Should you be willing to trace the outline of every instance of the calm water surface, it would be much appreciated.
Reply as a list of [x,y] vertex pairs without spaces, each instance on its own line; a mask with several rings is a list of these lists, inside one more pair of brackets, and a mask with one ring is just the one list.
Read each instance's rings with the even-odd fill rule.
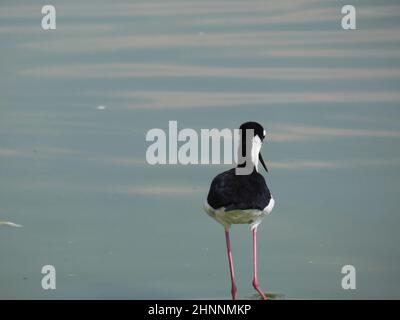
[[[237,128],[243,121],[256,120],[264,124],[269,135],[262,151],[271,173],[265,175],[276,202],[273,214],[266,218],[259,229],[259,283],[265,291],[283,294],[288,298],[400,298],[399,200],[400,180],[400,35],[399,4],[395,1],[364,1],[357,4],[357,31],[343,31],[340,26],[340,4],[336,1],[279,1],[145,1],[54,1],[57,12],[57,30],[41,31],[41,5],[30,1],[1,1],[0,18],[0,219],[22,224],[23,228],[0,227],[0,299],[38,299],[73,298],[146,299],[229,298],[229,279],[223,229],[203,212],[202,206],[211,178],[230,165],[152,166],[145,163],[146,132],[152,128],[167,129],[169,120],[177,120],[179,128]],[[252,297],[251,233],[246,226],[233,226],[231,239],[240,298]],[[357,289],[346,291],[341,288],[341,267],[348,264],[355,265],[357,272]],[[41,289],[41,267],[48,264],[54,265],[57,272],[57,290]]]

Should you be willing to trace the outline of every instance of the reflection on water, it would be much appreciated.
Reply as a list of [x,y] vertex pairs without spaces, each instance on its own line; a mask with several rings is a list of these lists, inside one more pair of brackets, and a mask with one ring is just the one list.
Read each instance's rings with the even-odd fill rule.
[[[223,229],[203,212],[202,206],[212,177],[230,166],[204,165],[181,166],[177,165],[151,166],[144,162],[146,148],[145,133],[152,128],[167,128],[169,120],[176,120],[184,128],[235,128],[247,120],[257,120],[267,129],[267,142],[261,150],[271,172],[265,175],[276,202],[274,212],[263,220],[258,233],[259,285],[270,292],[284,292],[284,298],[400,298],[399,241],[400,133],[399,86],[400,69],[398,4],[391,1],[364,1],[356,6],[360,16],[356,33],[340,30],[337,2],[292,1],[268,2],[217,1],[153,2],[140,3],[129,1],[53,1],[58,13],[57,30],[43,32],[40,28],[40,6],[27,1],[4,0],[2,4],[0,31],[0,220],[22,224],[23,228],[0,227],[0,298],[47,299],[62,298],[155,299],[229,297],[229,273]],[[232,226],[231,242],[239,296],[253,298],[252,282],[251,234],[246,226]],[[353,264],[357,271],[357,290],[341,289],[342,265]],[[57,290],[43,290],[41,268],[52,264],[57,270]]]
[[[285,300],[286,298],[284,294],[273,293],[269,293],[265,292],[265,294],[268,300]],[[254,294],[250,296],[247,298],[250,300],[262,300],[259,294]]]

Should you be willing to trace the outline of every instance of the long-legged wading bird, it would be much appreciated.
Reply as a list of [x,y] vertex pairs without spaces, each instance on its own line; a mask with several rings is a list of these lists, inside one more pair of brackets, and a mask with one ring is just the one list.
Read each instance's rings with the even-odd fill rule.
[[235,283],[234,271],[232,257],[229,234],[231,224],[250,224],[253,240],[253,286],[264,300],[266,296],[259,286],[257,274],[257,228],[263,217],[271,212],[274,206],[275,202],[271,195],[264,178],[258,171],[259,160],[267,172],[268,171],[260,152],[262,143],[267,133],[262,126],[255,122],[246,122],[240,126],[240,147],[238,157],[238,166],[222,173],[216,176],[213,180],[211,184],[207,199],[204,205],[205,211],[213,218],[224,226],[230,272],[231,284],[231,291],[232,299],[236,299],[237,289]]

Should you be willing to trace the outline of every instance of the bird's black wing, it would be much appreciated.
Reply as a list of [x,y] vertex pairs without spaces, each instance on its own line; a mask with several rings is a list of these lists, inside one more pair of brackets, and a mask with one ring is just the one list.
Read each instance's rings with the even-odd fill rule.
[[255,171],[249,175],[235,175],[235,167],[218,175],[212,181],[207,199],[208,204],[215,209],[225,207],[225,211],[237,210],[254,209],[263,210],[268,205],[271,198],[270,192],[262,175]]

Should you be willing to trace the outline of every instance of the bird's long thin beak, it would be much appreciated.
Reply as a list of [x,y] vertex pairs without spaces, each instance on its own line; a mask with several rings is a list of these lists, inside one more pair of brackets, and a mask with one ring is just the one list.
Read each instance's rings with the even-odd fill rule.
[[268,171],[268,170],[264,161],[262,157],[261,153],[259,153],[259,159],[262,165],[266,171],[267,173]]

